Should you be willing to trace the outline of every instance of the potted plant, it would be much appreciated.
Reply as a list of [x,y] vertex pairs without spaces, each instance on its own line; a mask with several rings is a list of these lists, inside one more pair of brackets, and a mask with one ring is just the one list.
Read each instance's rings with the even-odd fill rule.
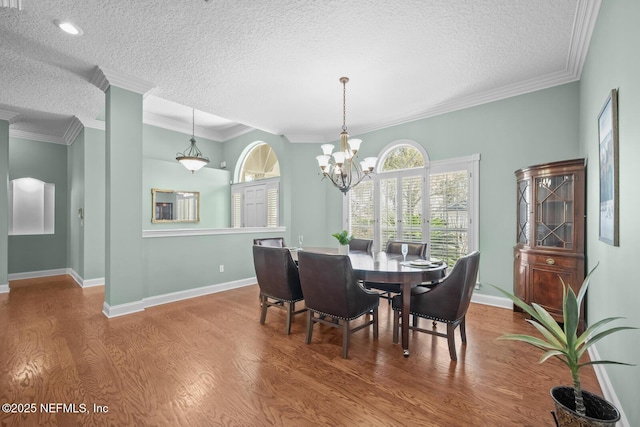
[[344,254],[342,255],[348,254],[349,242],[352,240],[353,236],[349,235],[348,231],[347,230],[343,230],[343,231],[331,234],[338,240],[340,246],[339,247],[339,254]]
[[581,303],[584,297],[596,265],[587,275],[577,296],[571,287],[566,285],[560,276],[563,287],[563,326],[561,327],[544,308],[535,303],[528,305],[519,298],[497,287],[498,290],[532,317],[526,320],[539,331],[542,337],[519,334],[504,334],[499,339],[522,341],[544,351],[539,364],[554,356],[569,367],[574,387],[564,386],[555,387],[550,391],[555,403],[556,412],[552,412],[558,426],[613,426],[621,417],[616,407],[598,395],[582,390],[578,371],[585,366],[599,364],[609,364],[630,365],[626,363],[607,360],[580,362],[581,358],[589,347],[612,333],[624,330],[638,328],[622,326],[601,330],[603,326],[622,317],[607,318],[594,323],[578,336],[578,329]]

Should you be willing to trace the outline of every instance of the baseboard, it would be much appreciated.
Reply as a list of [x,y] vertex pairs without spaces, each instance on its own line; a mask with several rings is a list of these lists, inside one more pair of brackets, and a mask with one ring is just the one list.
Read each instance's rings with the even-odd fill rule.
[[86,280],[71,268],[68,268],[68,273],[76,282],[80,287],[85,288],[104,285],[105,281],[104,277],[101,278],[89,279]]
[[143,311],[147,308],[159,305],[166,304],[219,292],[225,291],[255,284],[257,279],[253,277],[235,281],[206,286],[198,288],[175,292],[144,298],[142,300],[114,306],[111,306],[105,302],[103,305],[103,314],[109,318],[117,317]]
[[143,301],[135,301],[137,302],[132,302],[118,305],[111,307],[108,303],[104,302],[103,305],[103,314],[108,318],[112,318],[144,311],[144,305]]
[[500,297],[482,294],[480,293],[474,293],[472,296],[471,302],[486,305],[492,306],[500,308],[511,309],[513,308],[513,304],[511,300],[505,297]]
[[[615,406],[620,413],[621,417],[620,421],[615,425],[622,427],[630,427],[630,424],[624,413],[620,402],[617,396],[606,371],[603,364],[595,364],[597,365],[592,365],[596,374],[598,381],[603,393],[603,397]],[[591,361],[597,361],[602,360],[595,345],[593,345],[587,349]]]
[[8,275],[8,281],[36,278],[52,276],[63,275],[69,274],[70,269],[66,268],[59,269],[55,269],[38,271],[18,273],[13,273]]
[[9,293],[9,285],[7,284],[2,284],[4,285],[0,285],[0,294],[5,293]]
[[92,287],[97,286],[101,286],[105,284],[105,277],[101,278],[83,280],[81,286],[84,288]]
[[[16,280],[38,278],[61,275],[70,275],[78,285],[83,288],[104,285],[106,279],[102,278],[98,278],[85,280],[72,268],[64,268],[62,269],[57,269],[28,272],[9,274],[8,277],[9,281]],[[0,293],[2,292],[0,288]]]
[[83,280],[82,277],[73,269],[71,268],[66,269],[68,270],[67,275],[68,273],[81,288]]
[[251,285],[257,282],[257,278],[253,277],[252,278],[244,279],[220,284],[210,285],[193,289],[184,290],[161,295],[143,298],[144,308],[165,304],[202,296],[210,294],[238,288]]

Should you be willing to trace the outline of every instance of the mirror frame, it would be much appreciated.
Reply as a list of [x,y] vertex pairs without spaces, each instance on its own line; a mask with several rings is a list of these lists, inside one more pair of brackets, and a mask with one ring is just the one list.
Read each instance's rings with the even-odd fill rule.
[[[200,193],[196,191],[167,190],[165,189],[151,188],[152,196],[152,208],[151,223],[200,223]],[[172,220],[158,219],[156,217],[156,193],[188,193],[195,194],[196,198],[196,218],[192,220],[180,220],[170,219]]]

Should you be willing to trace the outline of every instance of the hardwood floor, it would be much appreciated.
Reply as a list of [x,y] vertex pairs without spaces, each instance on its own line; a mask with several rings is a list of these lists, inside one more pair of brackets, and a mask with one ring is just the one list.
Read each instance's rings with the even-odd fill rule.
[[[348,360],[341,358],[341,331],[316,324],[312,344],[305,345],[305,315],[296,316],[289,336],[284,335],[284,311],[269,309],[265,326],[259,324],[258,286],[252,286],[147,309],[143,312],[109,320],[101,313],[104,296],[103,287],[80,289],[68,275],[11,282],[10,294],[0,294],[0,403],[14,403],[14,409],[35,409],[34,413],[0,413],[0,426],[58,425],[249,426],[279,425],[296,426],[552,426],[550,387],[571,382],[567,370],[557,359],[538,365],[540,353],[522,343],[495,340],[504,332],[531,332],[533,328],[524,321],[522,315],[508,310],[472,304],[467,317],[468,346],[461,346],[457,331],[458,363],[450,362],[446,339],[415,332],[410,333],[411,358],[403,359],[401,346],[392,344],[391,317],[387,301],[380,300],[380,339],[373,342],[371,329],[352,334]],[[583,388],[601,394],[594,372],[590,366],[582,371]]]

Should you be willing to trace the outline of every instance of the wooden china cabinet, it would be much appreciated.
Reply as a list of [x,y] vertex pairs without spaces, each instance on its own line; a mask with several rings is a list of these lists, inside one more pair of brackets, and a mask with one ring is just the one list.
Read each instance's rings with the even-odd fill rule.
[[[517,182],[517,243],[514,249],[514,294],[527,303],[536,303],[544,307],[559,322],[563,321],[562,313],[563,289],[559,276],[578,293],[585,276],[585,257],[584,252],[585,238],[585,159],[577,159],[532,166],[515,171]],[[580,330],[584,329],[583,311],[581,311]]]

